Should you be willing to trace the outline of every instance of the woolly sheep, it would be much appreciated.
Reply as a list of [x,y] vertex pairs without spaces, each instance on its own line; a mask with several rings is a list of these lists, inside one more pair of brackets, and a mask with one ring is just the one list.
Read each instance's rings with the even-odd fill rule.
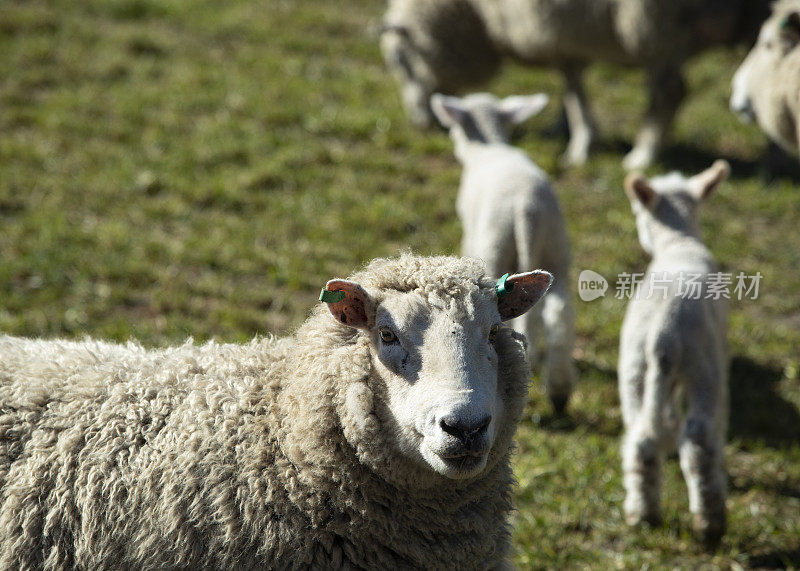
[[575,374],[571,356],[574,339],[574,313],[568,286],[569,282],[570,249],[564,221],[557,199],[545,173],[532,162],[525,153],[508,143],[510,128],[540,111],[547,103],[547,95],[512,96],[499,100],[492,95],[483,93],[460,98],[433,94],[430,106],[441,123],[448,128],[455,144],[455,154],[464,167],[457,200],[457,211],[463,225],[462,255],[483,258],[490,273],[500,274],[507,269],[519,270],[530,267],[543,267],[554,274],[554,284],[539,311],[524,315],[514,322],[514,327],[532,342],[537,338],[537,325],[543,324],[546,349],[544,380],[548,395],[557,413],[563,412],[574,385]]
[[653,258],[627,309],[621,331],[618,376],[625,433],[622,448],[622,463],[626,495],[624,509],[628,523],[634,525],[644,521],[656,525],[660,520],[660,493],[661,467],[665,453],[677,444],[681,467],[688,490],[690,508],[698,537],[710,544],[718,542],[725,530],[725,497],[724,448],[728,411],[727,358],[726,338],[727,300],[708,286],[718,268],[711,254],[700,240],[696,209],[730,173],[726,161],[717,161],[708,169],[688,179],[676,173],[650,180],[632,172],[625,181],[625,190],[631,200],[641,244]]
[[774,5],[772,14],[762,27],[757,42],[736,72],[733,79],[730,106],[745,122],[755,120],[763,131],[775,142],[788,152],[797,155],[800,136],[800,78],[800,0],[782,0]]
[[445,257],[421,258],[407,254],[395,259],[378,259],[348,280],[328,281],[321,305],[290,339],[257,339],[245,345],[207,343],[160,350],[88,340],[77,342],[0,337],[0,569],[107,569],[470,568],[502,567],[509,545],[507,518],[511,505],[510,444],[526,398],[526,364],[522,339],[500,322],[523,313],[545,292],[553,276],[539,271],[511,276],[500,298],[480,261]]
[[560,69],[566,80],[564,104],[571,136],[563,160],[568,164],[585,164],[595,131],[582,83],[582,71],[588,63],[598,61],[642,66],[646,71],[650,102],[634,146],[623,162],[627,168],[641,168],[651,163],[660,149],[684,94],[681,66],[688,57],[706,47],[739,39],[750,26],[766,17],[767,0],[507,0],[391,0],[384,18],[381,48],[387,66],[400,85],[403,104],[410,120],[424,127],[433,121],[428,100],[434,92],[453,94],[482,84],[495,75],[504,55],[528,65],[550,65]]

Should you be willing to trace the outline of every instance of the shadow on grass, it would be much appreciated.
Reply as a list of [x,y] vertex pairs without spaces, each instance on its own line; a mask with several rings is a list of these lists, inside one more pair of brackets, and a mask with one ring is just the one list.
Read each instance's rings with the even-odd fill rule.
[[[800,183],[800,166],[797,159],[788,155],[775,145],[771,145],[767,154],[763,160],[748,160],[685,144],[674,144],[666,148],[657,159],[661,171],[678,170],[688,175],[707,169],[716,159],[726,159],[731,167],[732,177],[736,179],[758,177],[768,181],[778,178],[787,178],[792,181]],[[620,161],[632,149],[631,142],[617,137],[602,137],[591,144],[590,157],[601,155],[618,155]],[[538,131],[538,135],[545,138],[569,140],[565,122],[557,122],[545,129]]]
[[[781,449],[796,445],[800,440],[800,412],[794,404],[784,399],[777,391],[777,386],[783,377],[782,370],[758,363],[742,355],[732,357],[730,368],[730,414],[729,439],[738,439],[746,445],[750,443]],[[569,406],[565,415],[555,415],[548,403],[544,413],[536,418],[536,424],[541,428],[555,432],[572,432],[579,427],[586,427],[603,435],[617,438],[621,433],[620,423],[599,410],[592,410],[590,406],[576,407],[574,403]],[[616,384],[616,371],[598,366],[588,361],[577,361],[580,378],[587,380],[585,390],[590,390],[592,385]],[[797,497],[797,490],[787,490],[787,496]]]
[[791,550],[780,550],[757,555],[750,557],[747,563],[749,568],[762,569],[783,569],[800,567],[800,548]]
[[[615,438],[620,437],[622,429],[620,423],[617,419],[609,417],[605,410],[598,410],[594,398],[590,395],[582,406],[577,406],[575,402],[569,403],[564,414],[555,414],[548,400],[545,414],[536,415],[534,422],[540,428],[553,432],[571,433],[578,429],[587,429],[592,432],[600,435]],[[580,380],[578,390],[593,392],[594,387],[612,384],[616,388],[616,371],[601,367],[589,361],[579,360],[576,363]]]
[[758,442],[773,448],[785,448],[800,442],[800,412],[794,404],[783,399],[777,392],[777,385],[783,376],[781,371],[758,363],[740,355],[732,358],[730,369],[730,418],[729,437],[752,442]]
[[705,149],[701,149],[690,145],[679,144],[668,147],[663,153],[660,159],[661,164],[667,169],[675,169],[688,174],[699,172],[710,166],[717,159],[725,159],[731,165],[731,175],[733,179],[752,178],[758,178],[765,182],[770,182],[777,179],[785,179],[795,183],[800,183],[800,164],[796,158],[789,155],[774,144],[770,144],[768,151],[763,159],[754,161],[726,155]]
[[619,157],[620,164],[627,153],[632,150],[631,142],[620,138],[612,137],[610,138],[603,138],[593,143],[591,148],[590,153],[596,153],[618,155]]
[[745,494],[754,489],[761,489],[775,495],[790,498],[800,499],[800,483],[796,488],[789,484],[764,481],[764,479],[757,476],[746,476],[739,472],[729,483],[730,490],[741,494]]
[[725,159],[731,165],[731,178],[750,178],[758,176],[762,168],[759,161],[744,160],[740,158],[728,156],[710,150],[698,148],[690,145],[679,144],[669,146],[662,154],[660,162],[668,169],[676,169],[688,174],[699,172],[707,168],[717,159]]
[[586,415],[568,411],[567,414],[559,416],[553,414],[537,417],[534,422],[537,427],[550,432],[571,433],[578,429],[585,429],[592,433],[611,438],[619,438],[622,433],[622,428],[619,423],[613,422],[591,415]]

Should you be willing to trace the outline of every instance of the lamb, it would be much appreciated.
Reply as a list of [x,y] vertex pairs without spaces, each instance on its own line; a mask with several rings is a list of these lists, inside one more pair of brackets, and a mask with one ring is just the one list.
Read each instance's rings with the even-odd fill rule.
[[635,525],[644,521],[654,525],[660,522],[660,491],[661,467],[665,453],[677,444],[681,467],[688,490],[690,510],[694,518],[694,529],[701,541],[714,545],[720,540],[726,528],[724,449],[728,413],[727,354],[726,334],[727,300],[713,285],[718,269],[711,253],[702,243],[697,222],[697,208],[729,175],[729,165],[719,159],[708,169],[690,178],[675,173],[649,180],[637,173],[628,174],[624,185],[634,210],[641,245],[653,258],[627,309],[621,331],[618,374],[622,413],[625,430],[622,448],[622,463],[626,496],[624,507],[627,523]]
[[564,411],[575,382],[575,373],[571,357],[574,340],[574,313],[569,288],[570,245],[558,201],[545,173],[531,161],[525,153],[509,144],[509,130],[540,111],[547,103],[547,95],[510,96],[500,101],[491,94],[479,93],[462,98],[433,94],[430,107],[441,123],[448,128],[455,144],[455,155],[464,167],[456,205],[463,228],[462,255],[483,258],[491,273],[499,274],[509,268],[517,270],[529,267],[543,267],[554,274],[554,286],[535,315],[524,315],[515,321],[514,327],[531,341],[537,339],[538,326],[543,325],[546,349],[544,384],[555,411],[560,414]]
[[793,155],[798,156],[800,139],[800,86],[798,82],[800,77],[800,0],[781,0],[774,5],[773,13],[762,26],[757,42],[738,69],[733,77],[730,107],[745,122],[755,120],[759,126],[774,142]]
[[582,83],[582,73],[587,64],[597,61],[639,66],[645,69],[650,99],[649,106],[633,147],[623,161],[627,169],[643,168],[652,162],[661,148],[685,91],[680,66],[693,54],[708,46],[735,41],[746,35],[753,22],[761,22],[767,14],[767,0],[676,0],[668,2],[660,0],[391,0],[384,18],[381,48],[387,67],[400,85],[403,104],[410,119],[417,125],[426,126],[433,122],[428,98],[435,92],[454,94],[483,84],[496,74],[505,55],[527,65],[549,65],[559,69],[566,79],[564,106],[571,136],[563,160],[568,165],[585,164],[596,131]]
[[478,260],[405,255],[376,260],[347,280],[329,280],[320,298],[324,301],[291,338],[258,338],[244,345],[214,343],[150,350],[132,342],[122,345],[99,341],[32,340],[5,336],[0,339],[0,569],[104,569],[475,568],[503,567],[508,550],[512,478],[509,462],[511,442],[527,396],[524,340],[500,322],[520,316],[545,293],[553,277],[541,270],[510,276],[496,286]]

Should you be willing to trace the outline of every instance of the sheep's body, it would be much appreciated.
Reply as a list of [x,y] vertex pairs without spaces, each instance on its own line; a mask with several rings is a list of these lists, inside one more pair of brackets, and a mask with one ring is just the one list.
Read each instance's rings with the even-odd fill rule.
[[[473,94],[462,99],[438,96],[442,103],[433,104],[434,112],[450,130],[456,146],[456,155],[463,167],[456,207],[463,229],[461,254],[483,259],[490,273],[497,275],[530,267],[543,267],[554,275],[554,284],[540,306],[515,320],[514,327],[528,337],[532,356],[536,350],[534,343],[544,334],[545,356],[543,374],[546,390],[557,412],[562,412],[573,389],[576,378],[571,355],[574,342],[574,312],[569,287],[570,245],[558,200],[546,174],[523,151],[508,144],[507,129],[514,123],[518,123],[539,110],[547,100],[544,96],[512,96],[501,101],[488,94]],[[451,106],[452,115],[447,115],[444,105]]]
[[800,136],[800,0],[783,0],[776,3],[772,14],[762,26],[758,41],[741,65],[734,76],[730,103],[731,109],[747,121],[755,119],[763,131],[775,142],[787,151],[797,156],[799,152]]
[[[147,350],[136,344],[117,345],[95,341],[71,342],[0,338],[0,568],[187,569],[452,567],[487,568],[502,565],[508,545],[507,521],[512,480],[508,460],[511,438],[524,403],[526,366],[521,342],[502,328],[492,345],[498,356],[497,401],[483,470],[447,478],[407,453],[396,440],[411,438],[392,412],[397,390],[411,390],[388,379],[375,353],[373,333],[341,325],[320,307],[289,340],[257,339],[246,345],[192,344],[165,350]],[[445,259],[406,258],[376,262],[359,275],[372,300],[443,301],[481,315],[495,293],[476,262]],[[418,374],[420,384],[429,383],[424,367]]]
[[480,85],[497,72],[502,56],[507,55],[525,64],[554,66],[562,70],[567,82],[564,103],[570,130],[570,140],[564,158],[567,163],[580,164],[586,161],[595,130],[582,85],[582,70],[589,63],[599,61],[642,66],[647,72],[650,103],[633,149],[624,161],[628,168],[645,166],[655,159],[685,92],[680,67],[688,57],[709,45],[734,41],[766,11],[766,0],[740,0],[724,2],[719,0],[680,0],[668,2],[653,0],[392,0],[386,13],[382,49],[385,61],[401,85],[403,103],[410,119],[423,126],[432,120],[427,101],[433,92],[454,93]]
[[710,252],[699,239],[694,214],[695,202],[704,196],[727,175],[727,166],[718,162],[715,180],[707,176],[701,189],[699,176],[688,180],[676,174],[637,184],[653,189],[650,200],[637,197],[629,182],[627,188],[634,204],[641,242],[653,257],[641,282],[628,305],[621,332],[618,377],[625,432],[622,451],[624,481],[626,490],[625,513],[629,523],[660,522],[660,495],[661,467],[665,454],[677,445],[696,530],[705,541],[717,542],[725,530],[725,494],[724,447],[728,416],[727,353],[726,342],[727,300],[709,288],[710,277],[719,270]]

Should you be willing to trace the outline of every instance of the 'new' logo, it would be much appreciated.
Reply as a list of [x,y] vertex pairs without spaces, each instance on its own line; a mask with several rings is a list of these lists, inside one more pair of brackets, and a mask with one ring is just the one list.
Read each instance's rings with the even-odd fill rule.
[[608,282],[603,276],[591,270],[584,270],[579,274],[578,287],[578,294],[582,301],[591,301],[604,296],[608,288]]

